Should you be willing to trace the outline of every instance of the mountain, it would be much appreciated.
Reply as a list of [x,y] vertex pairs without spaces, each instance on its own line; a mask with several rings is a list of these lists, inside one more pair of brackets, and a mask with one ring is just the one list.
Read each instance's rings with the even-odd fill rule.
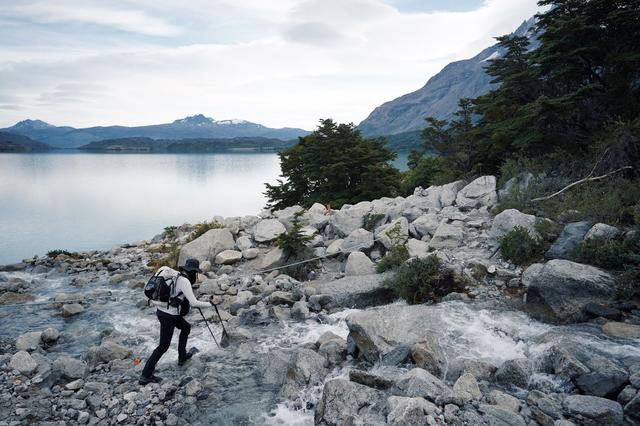
[[174,140],[170,139],[155,139],[143,137],[125,138],[95,141],[78,148],[85,151],[103,152],[168,152],[181,153],[196,152],[200,153],[241,150],[254,151],[276,151],[296,144],[296,140],[283,141],[279,139],[274,139],[258,137],[220,138],[213,139],[207,138]]
[[[499,58],[504,51],[496,44],[484,50],[472,58],[451,63],[446,66],[437,74],[431,78],[427,82],[421,89],[385,103],[374,109],[368,117],[357,126],[365,136],[389,135],[420,130],[425,127],[425,117],[432,116],[442,119],[451,118],[457,109],[459,98],[475,98],[487,92],[492,88],[491,77],[486,74],[485,69],[491,59]],[[535,22],[534,17],[522,23],[514,33],[516,35],[529,35],[529,30]],[[531,36],[532,48],[537,47],[537,40]]]
[[52,147],[46,144],[34,140],[26,136],[5,132],[0,132],[0,152],[21,152],[44,151],[50,150]]
[[143,137],[157,139],[222,138],[256,137],[289,140],[311,133],[300,128],[284,128],[276,129],[243,120],[222,120],[218,121],[200,114],[176,120],[171,123],[135,127],[117,126],[93,127],[87,128],[57,127],[39,120],[24,120],[11,127],[2,130],[8,132],[24,135],[59,148],[76,148],[95,141],[125,138],[138,138]]

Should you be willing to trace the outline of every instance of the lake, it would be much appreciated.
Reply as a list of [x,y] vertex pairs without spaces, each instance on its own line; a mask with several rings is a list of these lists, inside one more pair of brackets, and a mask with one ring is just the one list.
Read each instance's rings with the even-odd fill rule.
[[[274,153],[159,154],[93,154],[77,152],[38,154],[0,154],[0,264],[11,263],[55,249],[78,251],[108,248],[116,244],[151,238],[167,226],[211,220],[215,216],[257,215],[267,202],[263,194],[265,182],[274,183],[280,172],[278,156]],[[405,169],[407,156],[401,153],[394,162],[397,168]]]

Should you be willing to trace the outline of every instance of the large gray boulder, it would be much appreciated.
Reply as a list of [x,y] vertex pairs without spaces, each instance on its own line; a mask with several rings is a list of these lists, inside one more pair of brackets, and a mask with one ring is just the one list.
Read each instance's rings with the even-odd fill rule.
[[436,414],[437,408],[434,404],[422,398],[418,397],[413,398],[409,397],[392,396],[387,399],[387,407],[388,411],[387,420],[387,424],[395,426],[402,426],[423,425],[428,424],[427,416]]
[[311,289],[317,295],[323,295],[322,299],[333,307],[358,308],[362,308],[389,303],[394,300],[394,294],[383,283],[389,274],[371,274],[373,275],[349,276],[337,280],[323,281],[315,281],[307,284],[307,288]]
[[584,240],[586,235],[591,228],[591,223],[586,221],[580,222],[567,224],[560,235],[545,254],[546,259],[568,259],[575,248]]
[[215,263],[218,264],[227,265],[235,263],[242,259],[242,252],[235,250],[225,250],[215,255]]
[[525,273],[529,284],[525,296],[525,310],[535,318],[546,322],[557,323],[567,323],[583,321],[587,319],[583,309],[589,302],[605,303],[613,297],[615,292],[615,280],[610,274],[598,268],[565,260],[553,260],[546,263],[542,268],[535,266],[535,273]]
[[56,359],[53,363],[51,368],[54,375],[69,379],[77,379],[84,378],[88,371],[87,363],[81,360],[64,355]]
[[259,265],[261,269],[268,269],[278,265],[284,261],[285,257],[284,251],[280,247],[275,247],[265,254],[261,258],[259,257],[260,264]]
[[440,224],[440,220],[437,215],[432,213],[428,213],[421,216],[414,220],[411,225],[416,232],[421,238],[427,236],[431,238]]
[[181,248],[178,261],[179,266],[183,266],[188,258],[195,258],[201,262],[206,261],[213,261],[217,254],[224,250],[232,249],[236,246],[233,237],[229,229],[223,228],[221,229],[212,229],[206,232],[201,236],[194,240],[186,244]]
[[278,237],[278,236],[286,231],[285,225],[276,219],[264,219],[256,224],[254,236],[255,241],[260,242],[267,242],[272,241]]
[[362,228],[358,228],[350,233],[343,241],[342,245],[344,253],[350,253],[356,251],[364,251],[369,249],[373,247],[374,243],[374,237],[373,233]]
[[523,213],[515,209],[507,209],[495,216],[490,232],[493,238],[499,238],[515,228],[517,226],[527,229],[532,236],[538,235],[535,229],[536,220],[535,216]]
[[295,205],[273,212],[273,216],[277,218],[279,222],[280,222],[284,225],[286,229],[290,229],[292,226],[295,219],[295,215],[305,210],[299,205]]
[[21,350],[13,355],[9,363],[9,367],[18,371],[24,375],[29,375],[33,373],[37,369],[38,365],[36,361],[31,357],[27,351]]
[[429,244],[431,248],[440,249],[450,249],[459,247],[462,243],[464,238],[464,232],[462,227],[451,224],[441,223],[436,230]]
[[426,189],[418,188],[414,191],[414,195],[407,197],[407,201],[423,210],[434,210],[438,211],[443,208],[452,205],[456,201],[456,197],[460,189],[465,186],[465,181],[456,181],[451,183],[440,186],[432,186]]
[[322,396],[315,412],[315,425],[321,425],[334,426],[350,424],[385,424],[385,419],[383,415],[386,406],[384,393],[366,386],[342,379],[334,379],[325,383]]
[[429,244],[426,242],[412,238],[407,241],[405,245],[409,255],[411,258],[418,257],[416,258],[427,257],[429,250]]
[[409,234],[409,225],[408,220],[404,217],[400,217],[390,223],[379,227],[375,232],[375,236],[386,249],[389,249],[397,245],[402,245],[407,241]]
[[90,366],[94,366],[101,363],[107,363],[114,360],[119,360],[127,358],[133,354],[131,350],[123,346],[111,341],[107,341],[98,346],[92,347],[85,353],[84,357]]
[[577,419],[581,425],[590,426],[614,426],[623,424],[623,408],[619,403],[608,399],[593,396],[581,395],[570,395],[564,399],[563,406],[567,414]]
[[496,178],[493,176],[483,176],[476,179],[459,191],[456,196],[456,204],[459,208],[471,210],[478,207],[495,205],[497,201],[496,182]]
[[403,374],[399,377],[391,391],[395,395],[409,397],[422,397],[434,402],[440,398],[448,397],[451,393],[451,389],[441,380],[425,370],[418,368],[414,368]]
[[371,207],[370,203],[361,203],[347,208],[343,207],[341,210],[334,212],[330,220],[329,220],[335,232],[340,236],[347,236],[355,230],[363,227],[363,220],[365,215],[370,211]]
[[30,351],[35,350],[41,346],[43,333],[39,331],[31,332],[25,333],[19,336],[16,340],[15,347],[20,351]]
[[598,237],[598,238],[611,239],[615,238],[620,234],[620,230],[613,226],[602,223],[597,223],[592,226],[586,234],[583,240],[587,240]]
[[361,252],[352,252],[348,257],[346,262],[345,269],[345,273],[347,276],[360,275],[368,275],[376,273],[374,263],[369,259],[367,255]]

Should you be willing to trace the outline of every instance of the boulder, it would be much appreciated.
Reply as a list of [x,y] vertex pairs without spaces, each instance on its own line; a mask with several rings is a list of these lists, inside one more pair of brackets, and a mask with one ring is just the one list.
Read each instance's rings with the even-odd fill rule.
[[307,284],[307,289],[311,289],[317,295],[323,296],[320,298],[335,307],[354,308],[362,308],[389,303],[394,300],[394,294],[385,286],[383,282],[388,276],[388,274],[372,274],[374,275],[348,276],[338,280],[320,281],[315,281]]
[[501,408],[497,406],[485,404],[480,404],[479,411],[484,414],[483,418],[489,426],[526,426],[527,424],[521,416],[509,410]]
[[20,293],[8,291],[0,294],[0,305],[20,303],[29,302],[35,300],[35,297],[29,294],[24,293]]
[[392,396],[387,399],[387,408],[389,412],[387,419],[387,425],[400,426],[424,425],[428,424],[427,415],[432,414],[436,414],[437,408],[434,404],[422,398],[412,398],[406,397]]
[[515,413],[519,413],[521,407],[521,403],[519,399],[515,397],[498,390],[492,390],[488,395],[487,399],[491,404]]
[[623,371],[615,369],[600,371],[595,371],[583,374],[577,377],[574,381],[575,385],[585,394],[601,397],[611,398],[615,398],[624,387],[628,380],[628,374]]
[[408,220],[404,217],[400,217],[392,222],[376,229],[375,236],[386,249],[390,249],[395,246],[404,244],[407,240],[409,235],[409,225]]
[[295,218],[296,214],[305,211],[300,205],[295,205],[273,212],[273,216],[277,218],[279,222],[283,224],[286,229],[290,229],[293,225]]
[[496,184],[496,178],[493,176],[483,176],[474,180],[459,191],[456,196],[456,205],[460,208],[471,210],[471,209],[485,206],[491,206],[495,205],[497,201]]
[[438,342],[437,338],[431,335],[428,335],[422,340],[415,343],[411,348],[411,357],[416,365],[418,367],[426,370],[435,376],[440,377],[443,375],[447,365],[447,361],[444,353]]
[[309,315],[309,309],[307,303],[303,299],[294,303],[291,309],[291,318],[298,321],[304,321]]
[[[325,383],[322,395],[315,412],[315,425],[336,426],[350,424],[384,424],[385,419],[382,415],[385,407],[385,400],[384,393],[375,389],[342,379],[334,379]],[[377,421],[374,420],[377,416]]]
[[180,251],[178,262],[179,267],[184,265],[187,259],[194,258],[202,262],[207,260],[212,262],[216,255],[222,251],[232,249],[236,246],[231,233],[228,229],[212,229],[206,232],[201,236],[183,246]]
[[439,210],[444,207],[451,206],[456,201],[456,197],[460,189],[465,185],[464,181],[457,181],[440,186],[432,186],[426,189],[416,188],[413,196],[407,197],[407,201],[419,208],[426,211],[430,209],[435,210]]
[[370,206],[365,203],[361,205],[352,206],[348,208],[343,207],[342,209],[334,213],[330,219],[330,223],[335,231],[340,236],[346,236],[355,230],[363,227],[363,221],[364,217],[370,210]]
[[496,380],[498,383],[504,386],[516,386],[525,390],[528,386],[529,380],[533,372],[533,367],[531,361],[526,358],[520,358],[505,361],[498,369],[495,374]]
[[240,251],[232,250],[225,250],[215,255],[215,263],[220,264],[227,265],[235,263],[242,259],[242,254]]
[[425,370],[418,368],[414,368],[405,373],[400,376],[391,390],[393,395],[412,397],[422,397],[434,402],[440,398],[446,397],[451,394],[451,389],[442,381]]
[[259,249],[255,248],[249,248],[242,251],[242,257],[248,260],[250,260],[256,258],[260,253]]
[[566,225],[560,235],[545,254],[546,259],[568,259],[573,251],[584,239],[587,233],[591,228],[591,223],[584,221],[582,222],[571,223]]
[[635,419],[636,421],[640,421],[640,391],[634,398],[625,405],[624,409],[624,413],[631,418]]
[[319,346],[318,351],[319,354],[324,356],[329,366],[333,366],[340,365],[344,360],[347,354],[347,343],[345,339],[340,338],[336,339],[333,339],[323,343]]
[[333,241],[332,241],[327,248],[326,253],[329,256],[337,254],[342,252],[344,244],[344,240],[342,239],[337,239]]
[[246,236],[242,236],[238,237],[235,243],[237,250],[241,251],[241,252],[247,249],[249,249],[253,247],[253,245],[252,241],[250,237],[245,235]]
[[498,191],[499,198],[501,199],[508,196],[513,193],[521,192],[527,189],[534,178],[533,174],[529,172],[525,172],[511,178],[505,183],[502,189]]
[[290,292],[280,291],[274,291],[269,297],[269,302],[274,305],[280,305],[284,304],[285,305],[291,306],[296,302],[293,296]]
[[84,378],[88,371],[87,362],[67,356],[60,356],[52,363],[52,373],[64,378],[75,380],[76,379]]
[[59,338],[59,332],[56,328],[52,327],[49,327],[43,331],[41,338],[43,342],[50,344],[55,343]]
[[583,240],[587,240],[598,237],[598,238],[611,239],[615,238],[620,235],[620,231],[618,228],[602,223],[598,223],[593,225],[585,235]]
[[111,341],[106,341],[99,346],[95,346],[88,349],[84,356],[84,358],[91,367],[101,363],[107,363],[117,359],[119,360],[127,358],[133,354],[131,350],[123,346]]
[[426,257],[429,252],[429,244],[423,241],[412,238],[410,238],[405,245],[406,248],[411,258],[417,258]]
[[353,382],[361,384],[371,388],[382,390],[390,389],[394,385],[395,381],[394,382],[395,377],[387,377],[366,371],[362,370],[349,370],[349,379]]
[[538,234],[535,229],[536,217],[532,215],[522,213],[515,209],[507,209],[495,216],[492,224],[490,233],[493,238],[498,238],[506,234],[517,226],[527,229],[532,236],[537,236]]
[[455,404],[461,406],[472,401],[477,401],[482,399],[482,392],[481,392],[475,377],[469,373],[464,373],[455,383],[453,387],[452,399]]
[[602,331],[611,336],[622,338],[633,339],[640,339],[640,325],[619,322],[609,321],[602,326]]
[[64,304],[62,307],[62,315],[65,317],[70,317],[81,313],[84,312],[84,308],[80,304],[76,303],[71,303],[73,304]]
[[267,252],[262,258],[260,264],[260,269],[269,269],[278,265],[282,263],[285,257],[284,252],[281,248],[276,247]]
[[17,370],[21,373],[19,374],[27,375],[31,375],[37,369],[38,365],[28,352],[21,350],[13,355],[9,363],[9,368]]
[[541,268],[535,265],[534,273],[528,270],[524,272],[527,277],[528,286],[525,297],[525,310],[535,318],[543,321],[555,323],[566,323],[584,321],[587,317],[583,309],[589,302],[604,303],[613,298],[615,291],[615,280],[611,275],[604,271],[589,265],[580,264],[565,260],[551,260]]
[[368,275],[373,274],[376,272],[374,263],[367,257],[367,255],[361,252],[352,252],[348,257],[346,262],[345,269],[345,273],[347,276],[360,275]]
[[599,317],[616,321],[622,319],[622,312],[615,308],[596,303],[588,303],[584,308],[585,313],[590,317],[596,318]]
[[325,358],[321,355],[312,350],[305,348],[299,348],[292,352],[288,361],[285,373],[284,385],[281,389],[280,396],[286,398],[294,398],[302,388],[315,385],[322,383],[324,377],[327,372],[325,368]]
[[278,237],[278,236],[286,231],[285,225],[276,219],[264,219],[257,223],[255,228],[254,239],[258,242],[268,242],[272,241]]
[[411,224],[417,233],[421,237],[432,237],[435,232],[440,224],[440,220],[437,215],[432,213],[428,213],[421,216],[414,220]]
[[570,395],[565,398],[563,405],[565,413],[577,419],[581,425],[590,426],[600,426],[604,425],[613,426],[623,424],[623,410],[621,405],[617,402],[602,398],[593,396],[579,395]]
[[373,233],[362,228],[360,228],[351,232],[343,241],[342,245],[344,253],[350,253],[356,251],[364,251],[369,249],[373,247],[374,243],[374,237]]
[[463,227],[445,223],[441,223],[436,230],[429,244],[433,249],[450,249],[459,247],[463,243],[464,236]]
[[42,340],[43,332],[38,331],[36,332],[31,332],[25,333],[19,336],[16,340],[15,346],[17,350],[22,351],[31,351],[35,350],[40,347]]

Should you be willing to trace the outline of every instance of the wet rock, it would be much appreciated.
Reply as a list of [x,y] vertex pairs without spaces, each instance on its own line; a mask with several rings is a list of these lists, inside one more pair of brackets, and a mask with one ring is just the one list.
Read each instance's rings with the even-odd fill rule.
[[374,237],[373,233],[362,228],[360,228],[353,231],[343,240],[342,247],[343,247],[342,251],[346,253],[350,253],[356,251],[364,251],[369,249],[373,247],[374,243]]
[[305,321],[309,314],[309,309],[306,301],[301,300],[294,303],[291,309],[291,318],[298,321]]
[[286,305],[291,306],[296,302],[293,296],[290,292],[280,291],[274,291],[269,297],[269,302],[274,305]]
[[286,231],[285,225],[276,219],[264,219],[257,223],[255,230],[254,239],[258,242],[267,242],[272,241],[278,237],[278,236]]
[[342,379],[334,379],[329,381],[324,385],[322,397],[315,412],[315,424],[336,426],[350,424],[354,424],[358,421],[364,424],[384,424],[385,420],[382,414],[386,405],[383,392]]
[[29,302],[35,300],[35,299],[32,295],[24,293],[19,293],[8,291],[0,294],[0,305],[15,304]]
[[493,390],[488,394],[487,400],[493,405],[495,405],[504,410],[507,410],[515,413],[519,413],[521,405],[520,400],[510,395],[498,390]]
[[568,259],[572,252],[585,237],[585,236],[591,227],[591,223],[585,221],[579,222],[567,224],[558,238],[544,255],[548,259]]
[[8,366],[12,369],[18,370],[22,374],[27,375],[31,374],[37,369],[38,365],[28,352],[21,350],[13,355]]
[[64,304],[62,307],[62,313],[64,317],[70,317],[81,313],[84,312],[84,308],[80,304],[76,303],[71,303],[73,304]]
[[248,308],[250,306],[250,302],[254,296],[250,291],[239,291],[237,295],[234,298],[229,307],[229,311],[232,315],[236,315],[240,309]]
[[203,389],[202,385],[199,381],[194,379],[187,383],[185,387],[185,394],[188,396],[194,396],[201,392]]
[[414,368],[399,377],[391,391],[393,395],[412,397],[422,397],[434,402],[439,398],[447,396],[451,394],[451,389],[442,381],[425,370],[418,368]]
[[615,280],[610,274],[592,266],[580,264],[565,260],[551,260],[541,268],[536,266],[534,271],[524,272],[529,282],[525,298],[525,310],[535,318],[543,321],[557,323],[566,323],[582,321],[587,319],[583,309],[589,302],[605,303],[613,297],[615,290]]
[[88,369],[86,362],[67,356],[61,356],[55,360],[52,365],[52,373],[58,376],[69,379],[78,379],[83,378],[86,376]]
[[369,275],[375,273],[375,266],[373,262],[367,257],[367,255],[361,252],[353,252],[348,256],[345,268],[345,273],[347,276],[362,275]]
[[228,229],[211,229],[196,239],[186,244],[181,248],[178,261],[178,265],[183,265],[188,258],[194,258],[200,261],[212,261],[217,254],[225,250],[232,250],[235,246],[233,236]]
[[640,421],[640,391],[632,400],[625,405],[624,410],[624,414],[636,420],[636,421]]
[[393,386],[395,382],[393,379],[385,377],[369,372],[362,370],[349,370],[349,377],[351,381],[376,389],[383,390],[389,389]]
[[21,335],[17,338],[15,343],[16,349],[24,351],[30,351],[35,350],[40,347],[42,341],[42,337],[43,333],[39,331],[35,332],[31,332],[25,333]]
[[424,339],[414,344],[411,349],[411,356],[416,366],[425,370],[438,377],[442,376],[443,373],[446,366],[446,357],[436,338],[432,336],[426,336]]
[[627,385],[618,395],[616,399],[623,407],[628,403],[635,397],[637,393],[637,389],[631,385]]
[[238,312],[239,323],[244,326],[258,326],[267,325],[273,321],[269,316],[268,311],[263,307],[259,307],[253,306],[246,309],[240,309]]
[[524,228],[533,236],[539,235],[535,229],[536,220],[535,216],[523,213],[515,209],[507,209],[495,216],[492,224],[490,233],[492,237],[497,238],[501,237],[515,228],[516,226]]
[[224,250],[215,256],[215,264],[229,265],[237,262],[242,259],[242,254],[240,251],[232,250]]
[[456,195],[456,205],[460,208],[465,208],[470,210],[478,207],[495,205],[497,201],[496,180],[494,176],[483,176],[476,179],[459,191]]
[[455,383],[453,387],[452,399],[455,404],[461,406],[472,401],[476,401],[482,399],[482,393],[474,376],[469,373],[464,373]]
[[49,327],[43,331],[41,338],[43,342],[50,344],[55,343],[59,338],[59,332],[56,328],[50,327]]
[[627,382],[628,376],[625,372],[617,370],[611,370],[607,371],[595,371],[578,376],[575,380],[576,385],[584,394],[610,398],[615,398]]
[[504,386],[511,386],[511,385],[526,389],[533,371],[531,360],[524,358],[519,359],[507,360],[499,367],[495,374],[497,382]]
[[640,339],[640,325],[632,324],[628,323],[616,322],[611,321],[604,324],[602,327],[603,332],[611,336],[623,338],[634,339]]
[[566,414],[577,419],[581,425],[590,426],[613,425],[621,425],[623,421],[623,411],[622,407],[619,403],[603,398],[593,396],[579,395],[570,395],[565,398],[563,405]]
[[317,384],[322,383],[327,372],[325,368],[325,357],[310,349],[304,348],[299,348],[292,352],[288,361],[285,376],[284,384],[280,391],[280,396],[284,398],[291,399],[295,397],[299,392],[301,388]]
[[389,303],[394,300],[394,295],[383,283],[389,274],[372,274],[374,275],[350,276],[336,280],[322,281],[318,280],[311,283],[307,284],[307,290],[312,289],[316,293],[313,297],[322,295],[321,297],[327,300],[321,304],[330,303],[337,307],[354,308],[361,308]]
[[489,426],[527,426],[525,420],[519,415],[511,411],[493,405],[481,404],[478,410],[484,414],[483,419],[487,422]]
[[345,358],[347,354],[347,343],[345,339],[340,338],[336,339],[332,339],[320,345],[318,349],[319,354],[325,357],[329,365],[339,365]]
[[600,317],[613,320],[620,320],[622,316],[622,312],[617,309],[606,306],[601,304],[595,303],[588,303],[584,308],[584,312],[590,317],[595,318]]
[[119,360],[127,358],[133,354],[131,350],[123,346],[111,341],[107,341],[98,346],[89,348],[84,357],[90,366],[93,366],[102,363],[107,363],[113,360]]
[[387,424],[397,426],[403,426],[422,425],[427,424],[427,415],[436,413],[437,407],[432,403],[422,398],[413,398],[394,396],[387,398],[387,408],[389,412],[387,416]]

